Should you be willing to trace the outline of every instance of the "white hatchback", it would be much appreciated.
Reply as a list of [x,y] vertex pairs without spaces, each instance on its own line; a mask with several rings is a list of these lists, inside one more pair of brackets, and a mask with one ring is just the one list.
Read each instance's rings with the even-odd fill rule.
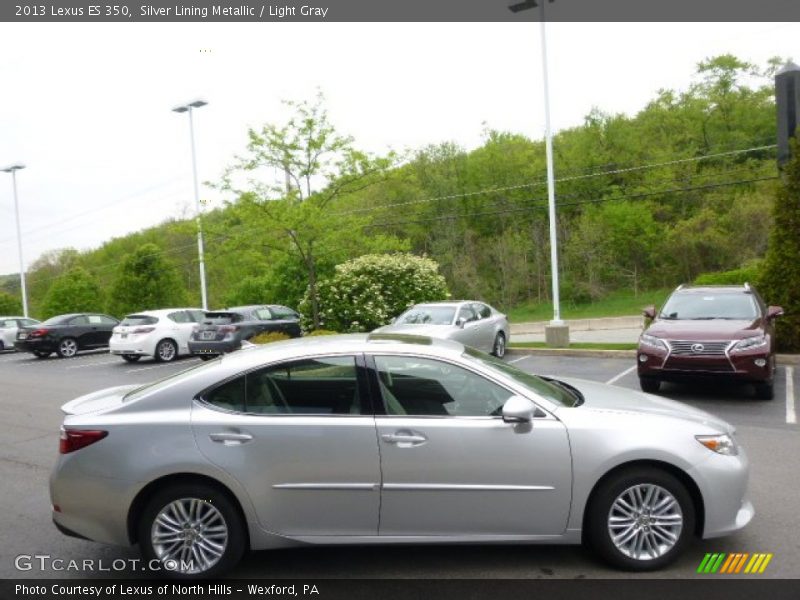
[[110,353],[121,356],[127,362],[134,362],[145,356],[152,356],[158,362],[170,362],[182,354],[189,354],[188,341],[194,329],[205,317],[205,311],[195,308],[173,308],[160,310],[144,311],[128,315],[114,329],[109,343]]

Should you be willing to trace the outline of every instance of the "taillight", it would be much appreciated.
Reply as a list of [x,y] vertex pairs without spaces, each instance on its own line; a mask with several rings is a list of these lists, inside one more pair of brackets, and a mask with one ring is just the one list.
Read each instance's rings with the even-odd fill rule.
[[238,326],[230,325],[224,325],[218,327],[218,331],[224,333],[228,333],[238,331],[239,327]]
[[130,332],[133,334],[138,334],[149,333],[155,330],[155,327],[139,327]]
[[62,427],[60,433],[59,454],[65,454],[70,453],[92,444],[106,437],[109,433],[103,430],[87,430],[69,429]]
[[31,332],[30,331],[29,337],[42,337],[46,336],[49,332],[49,330],[45,329],[37,329]]

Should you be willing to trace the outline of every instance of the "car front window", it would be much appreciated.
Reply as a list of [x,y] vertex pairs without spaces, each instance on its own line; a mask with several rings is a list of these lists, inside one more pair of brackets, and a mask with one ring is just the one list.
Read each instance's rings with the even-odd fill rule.
[[694,293],[688,294],[673,294],[663,307],[659,316],[663,319],[680,320],[706,320],[719,319],[752,320],[758,318],[758,309],[754,297],[750,294],[716,294],[712,292],[705,294]]
[[521,370],[501,360],[466,346],[462,356],[466,359],[477,363],[511,379],[538,395],[558,405],[572,407],[580,403],[580,399],[563,387],[534,375]]
[[455,307],[423,306],[419,306],[411,309],[399,316],[396,322],[398,324],[417,324],[440,325],[448,325],[452,324],[455,313]]

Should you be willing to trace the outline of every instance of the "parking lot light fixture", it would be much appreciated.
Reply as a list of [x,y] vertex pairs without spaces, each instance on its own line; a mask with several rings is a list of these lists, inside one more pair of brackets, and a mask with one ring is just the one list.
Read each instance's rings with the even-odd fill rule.
[[204,106],[208,104],[205,100],[198,99],[183,105],[176,106],[172,110],[177,113],[183,113],[187,111],[189,118],[193,181],[196,212],[197,234],[202,308],[208,311],[207,291],[204,260],[204,248],[202,224],[198,183],[194,132],[193,121],[193,110]]
[[16,181],[16,172],[25,168],[25,165],[17,163],[1,169],[3,172],[10,173],[12,177],[12,181],[14,201],[15,215],[17,236],[19,265],[20,279],[23,308],[23,314],[26,319],[29,315],[28,310],[24,263],[22,248],[18,201],[18,197]]

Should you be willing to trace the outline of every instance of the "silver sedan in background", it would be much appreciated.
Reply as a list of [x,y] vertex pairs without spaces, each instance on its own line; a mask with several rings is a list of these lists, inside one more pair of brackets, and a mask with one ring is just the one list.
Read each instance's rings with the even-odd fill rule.
[[14,350],[17,333],[19,327],[31,327],[41,323],[37,320],[18,316],[0,316],[0,351],[9,350]]
[[693,537],[713,538],[740,530],[755,514],[746,496],[748,461],[729,424],[709,414],[674,401],[593,382],[537,377],[459,343],[409,335],[376,334],[301,338],[233,353],[149,385],[110,388],[66,403],[59,458],[51,477],[52,518],[62,532],[109,544],[139,545],[147,564],[186,577],[216,577],[234,566],[246,551],[305,544],[504,543],[577,544],[586,539],[609,563],[624,569],[651,570],[665,566],[678,556]]
[[500,358],[504,356],[510,337],[510,330],[507,316],[485,303],[476,301],[441,302],[423,303],[415,305],[396,318],[391,324],[374,330],[380,333],[405,333],[453,340],[491,354]]

